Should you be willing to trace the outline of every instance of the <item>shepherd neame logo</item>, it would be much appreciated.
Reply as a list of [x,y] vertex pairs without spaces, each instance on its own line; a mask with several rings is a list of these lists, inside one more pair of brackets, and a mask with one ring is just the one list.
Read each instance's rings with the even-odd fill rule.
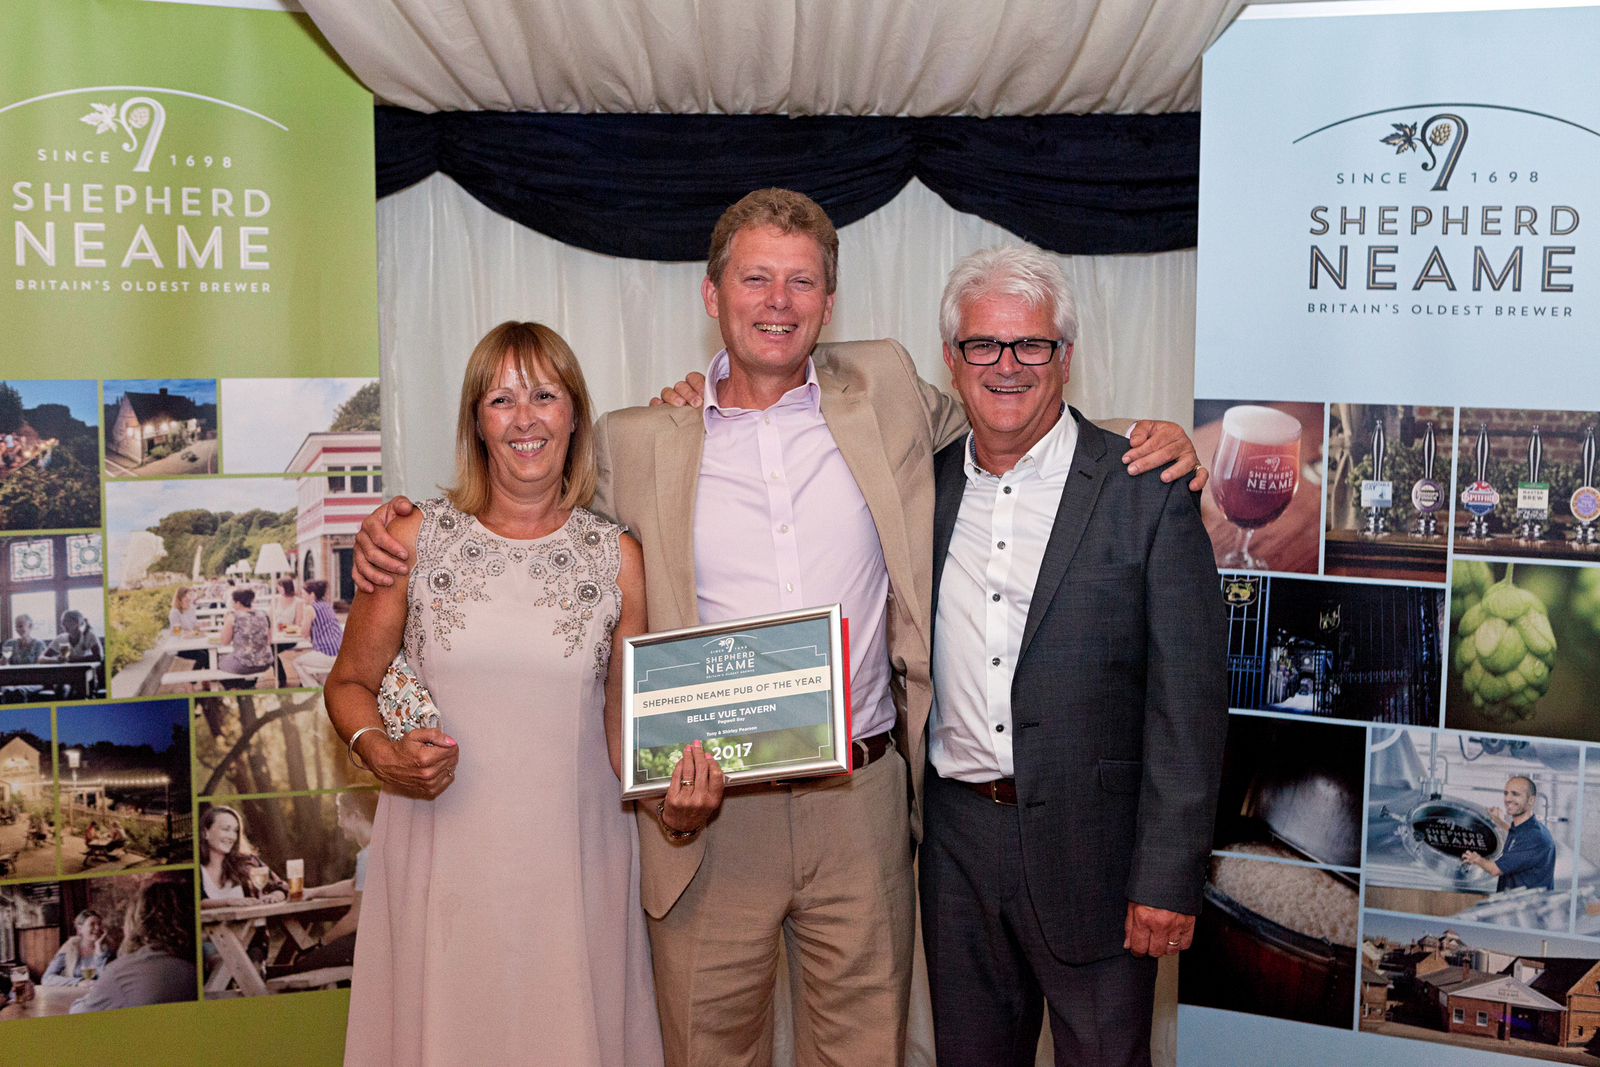
[[[1494,166],[1467,153],[1470,125],[1464,113],[1475,109],[1552,121],[1600,137],[1596,131],[1559,117],[1500,104],[1436,104],[1384,109],[1338,120],[1297,138],[1295,144],[1350,122],[1372,130],[1374,149],[1392,149],[1388,168],[1340,170],[1333,175],[1333,187],[1360,188],[1368,196],[1353,196],[1350,202],[1317,204],[1308,208],[1310,236],[1336,239],[1309,243],[1307,289],[1330,295],[1336,290],[1395,291],[1404,289],[1430,297],[1459,292],[1571,294],[1574,290],[1575,234],[1582,222],[1578,207],[1539,197],[1540,171]],[[1571,316],[1571,306],[1492,305],[1494,314]],[[1400,312],[1401,304],[1310,303],[1309,311]],[[1446,312],[1420,302],[1411,308],[1415,313],[1488,314],[1482,304],[1452,304]],[[1452,185],[1456,192],[1469,185],[1473,192],[1451,202]],[[1416,160],[1423,180],[1407,166]]]
[[755,671],[755,651],[747,646],[740,637],[724,637],[708,643],[710,650],[704,656],[706,677],[722,677],[737,676]]
[[[158,96],[189,98],[238,111],[287,132],[285,125],[233,102],[186,91],[152,87],[92,87],[51,93],[0,107],[0,113],[62,96],[91,95],[90,111],[78,119],[92,128],[94,139],[108,133],[121,136],[113,148],[63,128],[60,143],[35,147],[33,160],[68,180],[17,180],[10,185],[14,218],[14,261],[17,268],[129,269],[141,264],[148,270],[270,271],[269,228],[264,221],[273,207],[269,191],[236,182],[235,158],[222,154],[157,154],[169,114]],[[153,280],[145,273],[130,279],[83,277],[17,277],[17,290],[105,291],[236,293],[271,293],[270,281]],[[193,185],[81,179],[108,177],[124,162],[132,162],[130,174],[151,175],[153,166],[211,178]],[[164,223],[173,215],[206,219],[202,222]]]

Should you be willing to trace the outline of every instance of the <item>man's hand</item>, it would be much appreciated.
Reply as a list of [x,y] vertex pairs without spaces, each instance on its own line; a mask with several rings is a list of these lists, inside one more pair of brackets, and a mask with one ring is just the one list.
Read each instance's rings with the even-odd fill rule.
[[388,587],[394,584],[394,575],[406,575],[409,569],[404,562],[408,555],[404,547],[389,535],[386,528],[394,520],[412,513],[415,505],[405,496],[396,496],[373,512],[363,521],[355,539],[353,577],[358,589],[369,594],[376,592],[376,587]]
[[650,406],[654,406],[665,403],[674,406],[701,406],[704,396],[705,378],[703,374],[691,371],[687,374],[686,379],[673,386],[662,390],[660,396],[649,401]]
[[1130,449],[1121,457],[1131,475],[1154,469],[1170,462],[1172,466],[1162,472],[1161,480],[1169,483],[1192,471],[1196,472],[1188,487],[1195,492],[1201,490],[1209,479],[1209,473],[1200,464],[1192,441],[1179,424],[1155,420],[1139,420],[1130,427],[1128,435]]
[[1196,917],[1130,902],[1125,923],[1125,947],[1136,956],[1158,957],[1175,954],[1191,946]]
[[704,827],[720,806],[725,784],[725,776],[718,762],[704,752],[702,742],[697,740],[685,748],[682,756],[675,767],[661,814],[661,821],[670,830],[681,832],[696,831]]
[[1490,874],[1498,876],[1502,873],[1500,869],[1496,864],[1473,851],[1467,850],[1462,853],[1461,862],[1475,866]]
[[1505,817],[1504,811],[1499,807],[1490,807],[1487,812],[1493,822],[1502,830],[1508,830],[1512,824]]

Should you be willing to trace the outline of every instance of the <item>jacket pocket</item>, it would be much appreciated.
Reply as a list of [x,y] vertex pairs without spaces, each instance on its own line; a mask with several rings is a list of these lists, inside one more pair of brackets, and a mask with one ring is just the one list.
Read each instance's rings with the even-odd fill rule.
[[1100,784],[1104,791],[1115,794],[1132,794],[1138,792],[1142,781],[1142,761],[1126,760],[1100,759],[1099,764]]
[[1134,563],[1069,567],[1064,579],[1065,583],[1110,582],[1142,581],[1144,569],[1142,563]]

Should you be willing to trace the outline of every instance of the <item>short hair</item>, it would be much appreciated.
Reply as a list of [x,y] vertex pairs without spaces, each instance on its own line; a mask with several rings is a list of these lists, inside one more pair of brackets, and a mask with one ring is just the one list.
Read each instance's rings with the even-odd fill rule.
[[1525,781],[1528,785],[1530,799],[1538,795],[1537,786],[1533,779],[1525,775],[1515,775],[1508,778],[1507,783],[1519,779]]
[[326,599],[326,595],[328,587],[327,581],[318,579],[305,582],[305,590],[313,595],[314,599],[321,600]]
[[490,493],[487,447],[478,434],[477,409],[484,395],[498,386],[500,367],[507,360],[514,362],[523,378],[531,383],[541,379],[541,367],[549,372],[573,400],[573,427],[564,465],[560,506],[564,509],[586,505],[592,500],[598,479],[591,401],[578,360],[569,345],[555,331],[541,323],[506,321],[491,329],[478,343],[468,361],[463,380],[458,413],[455,484],[446,490],[451,504],[466,514],[477,515],[488,506]]
[[184,585],[180,585],[174,591],[170,607],[174,610],[180,610],[179,605],[182,600],[193,595],[194,591],[191,587]]
[[31,626],[35,623],[30,614],[22,613],[16,616],[14,620],[14,625],[19,622],[26,621]]
[[99,919],[103,919],[99,912],[92,908],[84,908],[78,912],[74,918],[73,922],[74,930],[80,927],[91,918]]
[[705,276],[719,286],[731,254],[731,243],[737,232],[754,227],[774,227],[786,234],[799,233],[814,239],[823,257],[826,293],[831,294],[836,290],[839,241],[835,227],[824,210],[810,198],[799,192],[778,188],[766,188],[748,194],[726,210],[714,226]]
[[124,918],[124,954],[145,946],[159,947],[180,958],[192,958],[194,950],[194,923],[192,891],[178,881],[154,880],[144,886],[128,905]]
[[231,594],[232,600],[247,609],[252,607],[255,594],[254,590],[247,588],[235,588]]
[[960,326],[961,310],[967,303],[992,295],[1019,297],[1035,308],[1048,304],[1051,308],[1055,327],[1067,344],[1074,344],[1079,330],[1075,296],[1057,260],[1029,244],[985,248],[965,256],[951,271],[941,300],[940,325],[942,341],[953,346]]

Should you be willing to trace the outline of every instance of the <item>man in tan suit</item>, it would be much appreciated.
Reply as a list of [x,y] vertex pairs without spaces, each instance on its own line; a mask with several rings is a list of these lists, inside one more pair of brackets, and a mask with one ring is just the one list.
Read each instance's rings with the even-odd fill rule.
[[[727,349],[713,361],[704,409],[669,406],[614,411],[596,426],[601,481],[592,510],[629,526],[644,546],[649,627],[661,630],[837,601],[851,619],[853,718],[856,772],[849,776],[722,791],[722,771],[695,749],[679,762],[664,802],[639,804],[643,905],[648,912],[664,1044],[669,1065],[765,1064],[771,1060],[773,997],[780,935],[786,940],[795,995],[796,1063],[898,1066],[903,1058],[914,934],[912,851],[931,691],[929,660],[934,492],[932,454],[966,429],[959,405],[917,375],[908,354],[893,341],[816,344],[833,306],[838,240],[823,210],[800,194],[763,189],[730,208],[715,229],[703,292],[707,313],[718,320]],[[369,517],[358,540],[358,580],[385,579],[403,565],[381,558],[388,507]],[[1146,469],[1172,455],[1193,455],[1174,427],[1137,450]]]

